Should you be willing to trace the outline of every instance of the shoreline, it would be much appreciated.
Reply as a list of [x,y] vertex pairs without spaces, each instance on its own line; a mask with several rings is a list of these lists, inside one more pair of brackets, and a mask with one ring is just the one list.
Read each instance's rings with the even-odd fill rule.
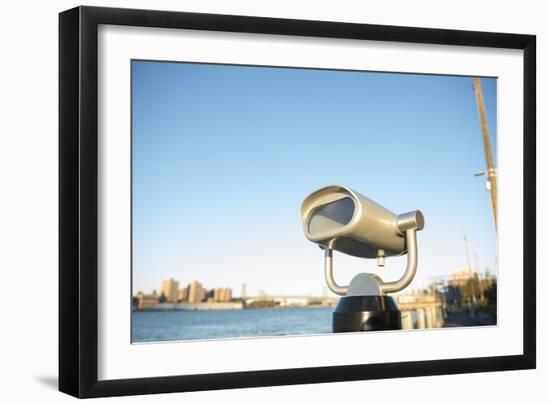
[[285,306],[263,307],[252,307],[230,308],[193,308],[195,309],[187,308],[161,308],[155,307],[151,308],[143,309],[132,308],[132,312],[169,312],[180,311],[185,312],[208,311],[228,311],[251,310],[281,309],[312,309],[329,308],[333,308],[336,306],[324,305],[309,305],[305,306]]

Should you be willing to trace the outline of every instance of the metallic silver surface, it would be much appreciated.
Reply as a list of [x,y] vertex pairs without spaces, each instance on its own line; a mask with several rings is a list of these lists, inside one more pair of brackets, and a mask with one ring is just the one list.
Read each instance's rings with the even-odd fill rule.
[[405,273],[399,280],[392,282],[382,282],[380,286],[382,293],[392,293],[400,291],[409,285],[413,279],[416,273],[418,262],[417,244],[416,233],[416,229],[406,229],[407,255],[407,265]]
[[[302,204],[301,211],[304,229],[307,238],[325,248],[325,277],[327,285],[333,293],[343,296],[350,295],[357,296],[380,295],[397,292],[408,286],[412,281],[416,273],[418,262],[418,256],[416,232],[424,229],[424,218],[422,213],[417,210],[397,215],[364,196],[344,186],[332,185],[318,190],[309,195]],[[382,267],[385,263],[385,257],[407,254],[407,267],[402,277],[396,281],[384,282],[374,274],[360,274],[355,277],[349,287],[339,285],[335,282],[333,272],[333,249],[354,256],[368,258],[377,258],[377,264]]]
[[377,275],[369,273],[358,273],[351,281],[348,290],[347,296],[381,296],[382,292],[380,286],[382,281]]
[[332,249],[327,247],[325,250],[325,278],[327,285],[332,292],[338,295],[344,296],[347,294],[348,288],[347,286],[339,286],[335,281],[333,275],[333,254]]
[[420,231],[424,228],[424,219],[423,214],[418,210],[408,212],[397,216],[397,227],[401,233],[405,233],[406,230],[413,229]]
[[384,250],[380,249],[378,251],[377,261],[377,265],[380,267],[384,267],[385,265],[385,254]]
[[386,257],[400,255],[406,253],[406,245],[403,233],[398,226],[398,218],[395,214],[373,201],[349,188],[338,185],[332,185],[318,190],[309,195],[302,204],[301,211],[306,237],[313,242],[326,246],[331,243],[333,249],[340,251],[353,256],[368,258],[378,258],[379,250],[383,250]]

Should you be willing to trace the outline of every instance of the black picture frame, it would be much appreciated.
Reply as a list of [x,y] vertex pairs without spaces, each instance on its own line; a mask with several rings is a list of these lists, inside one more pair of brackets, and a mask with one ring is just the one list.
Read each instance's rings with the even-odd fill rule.
[[[78,7],[59,14],[59,391],[78,397],[96,397],[314,383],[525,369],[536,368],[536,80],[536,36],[530,35],[464,31],[287,19],[111,8]],[[523,354],[519,355],[307,368],[288,369],[98,381],[98,137],[98,28],[100,24],[218,31],[381,41],[519,49],[523,50],[524,70],[523,85],[523,146],[523,204]]]

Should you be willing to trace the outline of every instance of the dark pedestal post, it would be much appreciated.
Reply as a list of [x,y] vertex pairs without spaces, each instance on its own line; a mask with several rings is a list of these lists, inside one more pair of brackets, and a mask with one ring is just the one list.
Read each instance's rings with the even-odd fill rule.
[[338,303],[333,314],[333,332],[379,331],[382,330],[398,330],[402,328],[401,319],[401,312],[398,306],[392,297],[388,296],[344,296]]

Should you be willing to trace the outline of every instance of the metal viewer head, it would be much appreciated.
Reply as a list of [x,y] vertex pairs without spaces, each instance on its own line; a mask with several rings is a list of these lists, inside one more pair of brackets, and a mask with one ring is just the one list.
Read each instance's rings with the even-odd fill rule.
[[408,263],[407,270],[403,278],[395,282],[379,282],[380,293],[399,291],[408,285],[414,276],[417,261],[416,232],[424,229],[424,218],[421,212],[417,210],[397,215],[377,203],[345,186],[337,185],[331,185],[317,190],[307,196],[302,204],[301,211],[305,235],[309,240],[318,244],[326,251],[325,265],[330,268],[330,274],[326,271],[328,287],[335,293],[345,295],[348,291],[348,287],[337,286],[332,278],[332,250],[337,250],[353,256],[365,258],[377,258],[378,265],[383,266],[385,257],[408,254]]

